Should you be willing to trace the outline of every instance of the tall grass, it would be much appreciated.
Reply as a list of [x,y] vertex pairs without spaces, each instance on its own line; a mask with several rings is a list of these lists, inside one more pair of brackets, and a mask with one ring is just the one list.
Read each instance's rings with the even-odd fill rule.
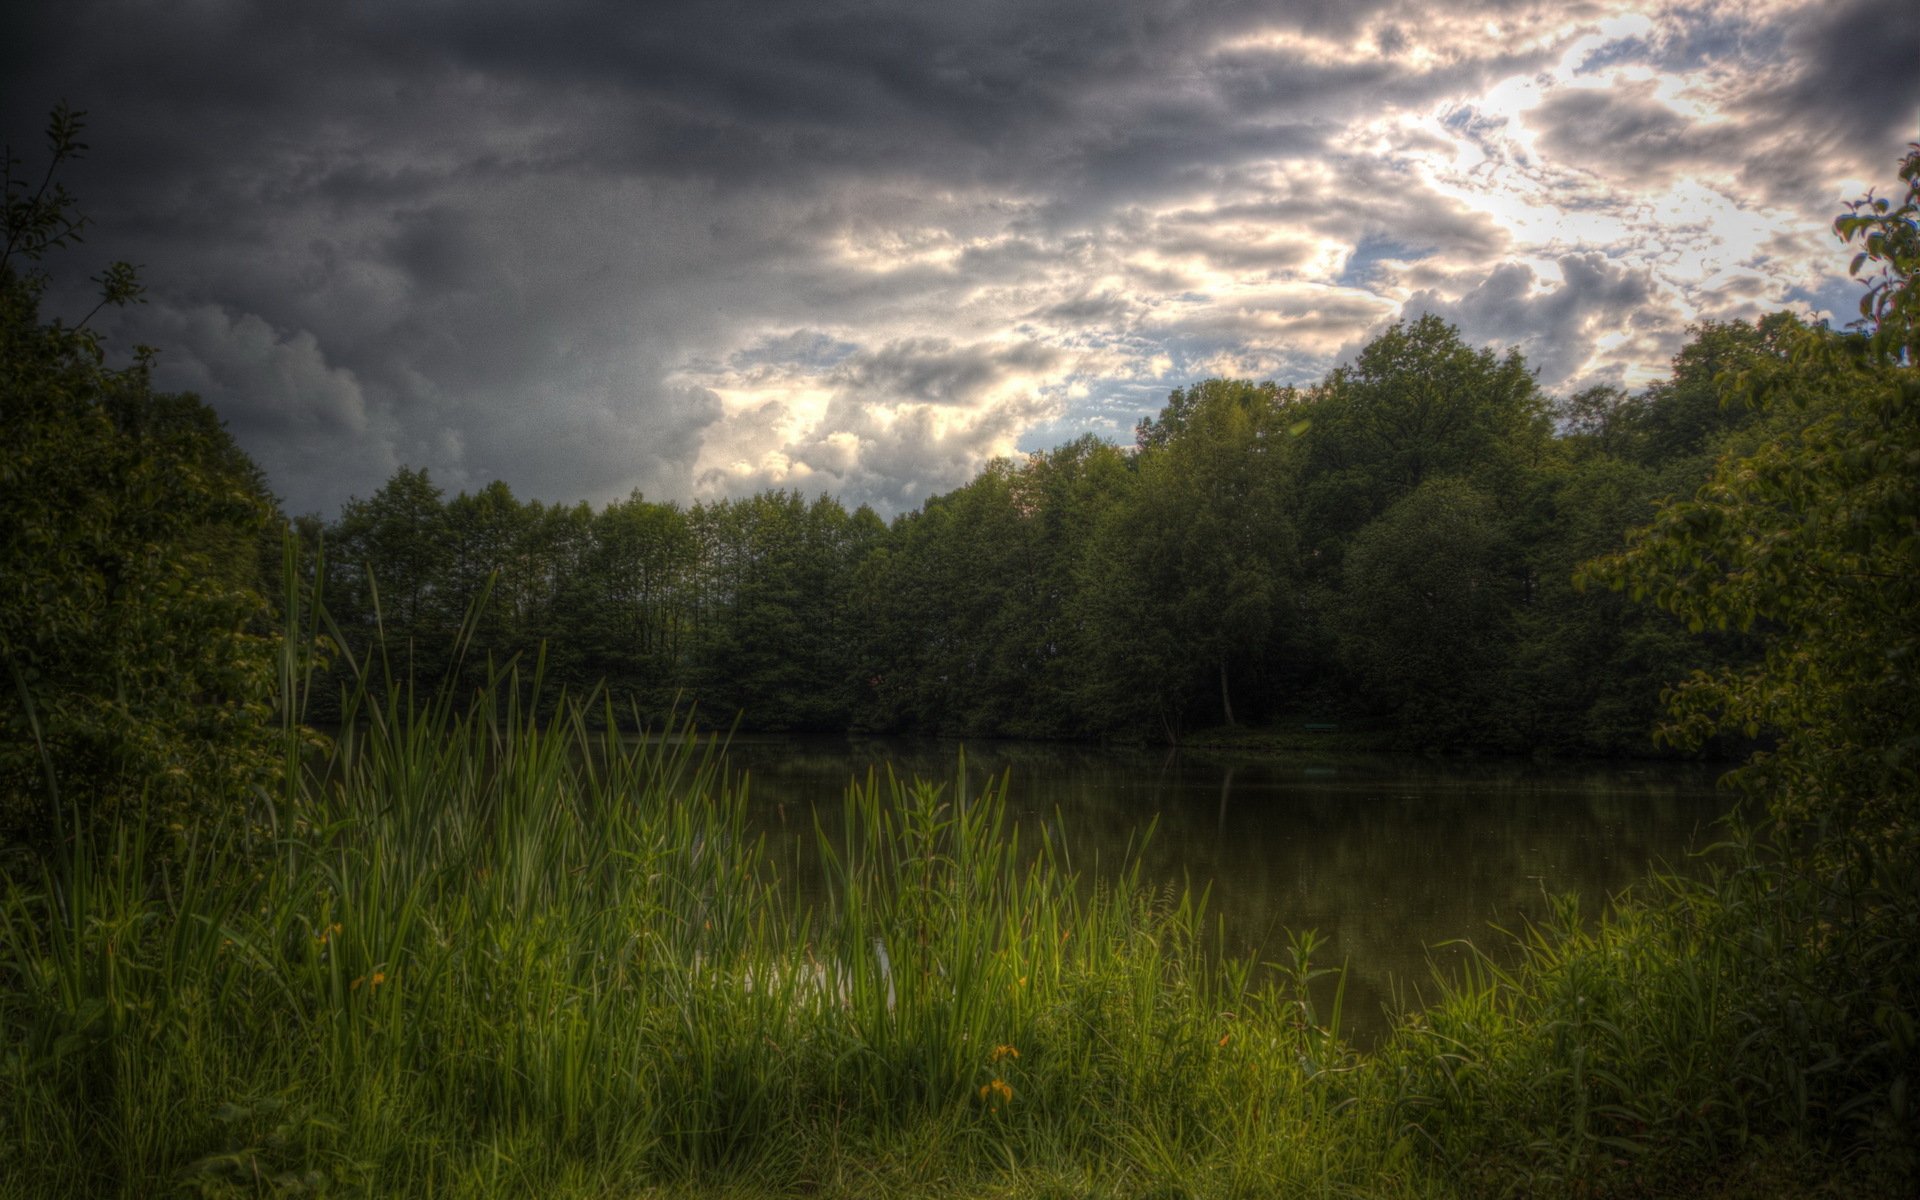
[[[831,898],[802,909],[746,831],[743,790],[712,739],[621,737],[614,713],[566,703],[558,719],[537,722],[512,671],[475,696],[415,698],[395,687],[349,695],[339,736],[316,749],[288,717],[285,784],[245,820],[160,849],[131,821],[103,854],[77,841],[72,858],[6,884],[0,899],[0,1141],[5,1195],[626,1194],[647,1186],[817,1192],[963,1187],[1145,1193],[1298,1178],[1356,1183],[1375,1174],[1378,1141],[1342,1102],[1345,1055],[1283,986],[1249,989],[1246,965],[1206,966],[1198,905],[1142,887],[1135,870],[1094,888],[1078,886],[1060,846],[1016,852],[1003,781],[979,793],[878,775],[852,787],[843,829],[819,832]],[[294,709],[306,668],[290,653],[282,677]],[[290,622],[288,642],[315,634]]]
[[[1339,1007],[1316,1009],[1316,939],[1300,934],[1276,971],[1208,952],[1203,903],[1143,886],[1136,868],[1083,886],[1063,844],[1016,847],[1003,780],[981,791],[877,774],[853,784],[840,829],[819,831],[828,898],[802,906],[747,831],[744,787],[712,739],[622,737],[604,699],[535,720],[537,682],[504,670],[472,697],[358,688],[337,738],[316,744],[298,720],[317,618],[296,610],[284,630],[285,779],[244,818],[155,847],[140,820],[0,890],[0,1196],[623,1196],[667,1192],[1068,1196],[1499,1195],[1791,1194],[1807,1178],[1901,1180],[1912,1169],[1914,914],[1912,881],[1795,891],[1748,850],[1725,872],[1582,923],[1571,907],[1532,931],[1517,969],[1483,958],[1369,1056],[1339,1038]],[[1844,900],[1873,921],[1834,918]]]

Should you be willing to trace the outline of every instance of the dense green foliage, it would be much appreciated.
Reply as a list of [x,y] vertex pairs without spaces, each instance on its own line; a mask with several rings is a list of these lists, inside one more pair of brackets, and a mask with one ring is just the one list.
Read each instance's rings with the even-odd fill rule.
[[718,725],[981,735],[1182,739],[1198,727],[1343,722],[1415,747],[1575,754],[1648,754],[1662,687],[1680,670],[1750,661],[1753,643],[1733,633],[1703,644],[1668,616],[1569,586],[1575,564],[1621,547],[1621,533],[1706,477],[1714,453],[1754,427],[1754,409],[1721,403],[1717,375],[1779,362],[1799,323],[1783,315],[1761,324],[1703,324],[1675,359],[1673,378],[1632,399],[1600,389],[1565,405],[1561,431],[1519,356],[1472,349],[1436,317],[1392,327],[1325,382],[1304,390],[1216,379],[1175,391],[1129,452],[1089,437],[1019,461],[999,460],[970,483],[884,525],[870,512],[782,491],[684,508],[635,496],[599,511],[519,502],[503,482],[448,500],[423,472],[405,469],[327,528],[333,605],[350,646],[406,647],[394,677],[445,678],[454,631],[491,579],[492,593],[465,673],[478,684],[489,661],[546,656],[547,677],[579,690],[601,681],[654,718],[692,703]]
[[[272,650],[258,627],[267,610],[258,590],[257,548],[274,512],[256,469],[235,446],[211,411],[191,396],[155,394],[144,354],[124,370],[107,367],[99,340],[86,327],[42,320],[39,309],[47,278],[36,265],[45,253],[76,240],[84,223],[53,179],[53,167],[82,150],[77,116],[61,110],[50,128],[51,164],[37,187],[6,160],[5,250],[0,260],[0,625],[0,842],[44,846],[64,833],[93,832],[133,819],[184,830],[187,824],[246,802],[278,764],[261,743],[273,700]],[[130,268],[118,263],[102,275],[103,304],[138,299]]]

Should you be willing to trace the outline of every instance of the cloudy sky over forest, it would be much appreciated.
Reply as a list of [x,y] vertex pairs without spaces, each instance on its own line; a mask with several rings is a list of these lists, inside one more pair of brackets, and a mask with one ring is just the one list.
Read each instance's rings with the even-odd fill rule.
[[[1089,431],[1123,442],[1172,387],[1217,374],[1310,384],[1391,321],[1432,310],[1476,343],[1519,347],[1551,393],[1658,378],[1692,320],[1749,317],[1784,306],[1850,319],[1858,292],[1827,226],[1845,198],[1891,184],[1895,162],[1920,132],[1920,11],[1911,0],[1713,0],[1681,6],[1553,0],[1272,0],[1202,4],[1155,0],[848,0],[248,3],[243,0],[68,0],[12,14],[0,46],[0,119],[15,156],[38,168],[46,113],[61,98],[88,111],[89,156],[66,174],[94,223],[85,245],[48,265],[71,282],[120,257],[142,265],[149,302],[108,325],[114,346],[160,346],[159,382],[212,402],[294,513],[370,494],[400,464],[424,467],[451,493],[503,478],[525,499],[606,501],[629,493],[686,501],[785,486],[897,511],[964,482],[991,456],[1048,447]],[[88,304],[63,283],[51,308],[76,317]]]

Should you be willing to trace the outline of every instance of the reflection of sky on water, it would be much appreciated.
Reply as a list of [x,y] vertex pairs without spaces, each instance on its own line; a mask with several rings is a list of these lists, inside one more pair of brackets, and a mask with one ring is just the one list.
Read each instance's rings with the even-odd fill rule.
[[[1514,929],[1546,912],[1546,894],[1575,893],[1587,913],[1643,878],[1650,861],[1684,866],[1688,849],[1704,845],[1730,800],[1712,789],[1713,770],[1673,764],[1536,765],[1384,757],[1242,758],[1123,748],[987,742],[966,750],[970,789],[1010,772],[1010,805],[1024,846],[1037,845],[1040,822],[1063,840],[1076,869],[1092,879],[1119,866],[1156,821],[1142,854],[1144,879],[1211,888],[1208,911],[1229,952],[1273,960],[1284,954],[1288,930],[1317,929],[1327,940],[1327,964],[1349,964],[1345,1027],[1363,1040],[1378,1031],[1393,988],[1425,985],[1430,957],[1445,963],[1462,952],[1441,945],[1462,938],[1499,953],[1505,941],[1493,926]],[[740,738],[729,751],[729,762],[748,773],[752,813],[767,836],[770,855],[807,896],[818,883],[810,865],[815,808],[829,830],[839,829],[839,806],[849,780],[890,762],[899,776],[953,781],[960,751],[955,743]]]

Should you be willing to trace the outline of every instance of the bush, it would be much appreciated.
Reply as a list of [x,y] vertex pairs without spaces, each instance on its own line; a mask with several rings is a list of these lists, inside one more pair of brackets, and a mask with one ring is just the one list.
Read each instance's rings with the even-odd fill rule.
[[[36,265],[46,252],[76,240],[85,223],[63,188],[50,184],[55,166],[81,152],[79,114],[56,110],[47,133],[53,160],[38,190],[30,190],[10,155],[5,161],[5,251],[0,256],[0,514],[0,772],[0,832],[9,844],[44,850],[63,836],[133,818],[183,833],[211,810],[232,808],[267,778],[277,762],[272,740],[261,736],[271,716],[273,661],[259,588],[258,545],[276,517],[259,475],[207,407],[192,396],[154,393],[144,346],[126,369],[109,368],[96,333],[40,316],[47,275]],[[103,304],[125,304],[140,298],[131,267],[117,263],[100,276]]]

